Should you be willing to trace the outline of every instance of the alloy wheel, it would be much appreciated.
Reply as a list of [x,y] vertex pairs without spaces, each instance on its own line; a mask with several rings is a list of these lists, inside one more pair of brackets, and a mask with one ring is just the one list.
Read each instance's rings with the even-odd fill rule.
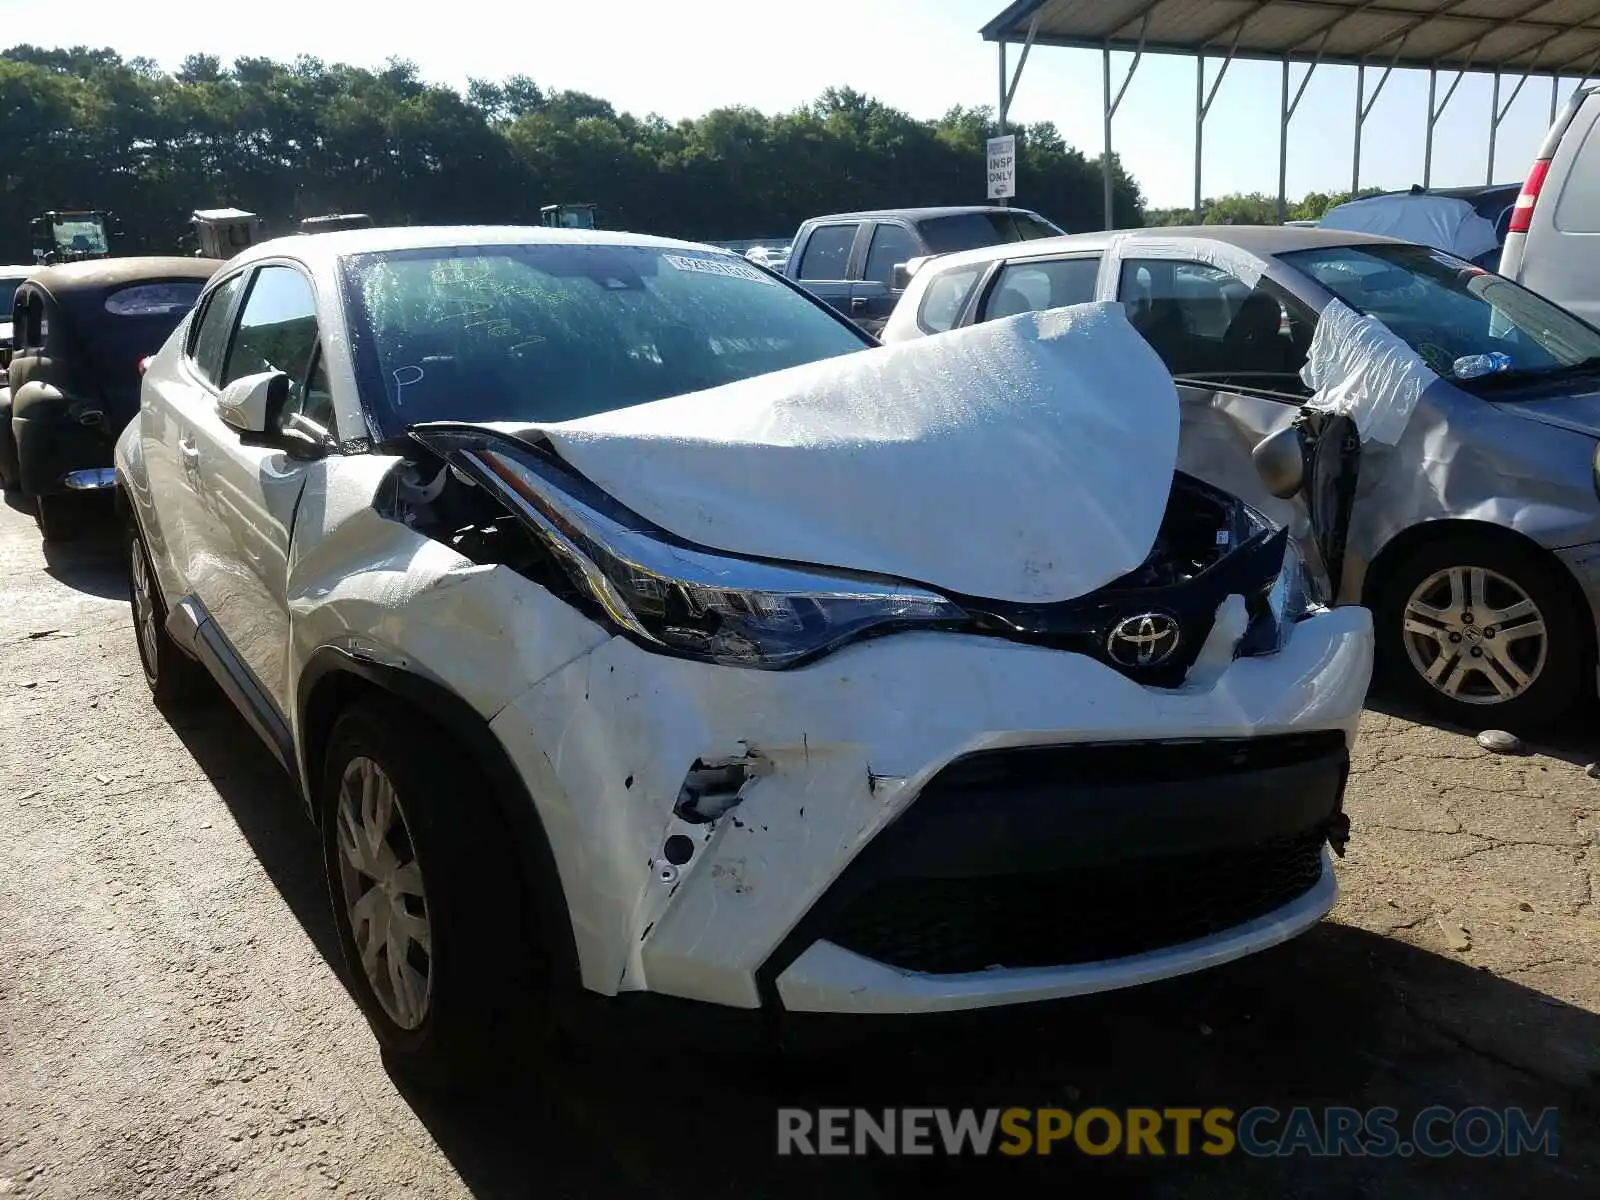
[[1538,678],[1545,665],[1549,642],[1544,616],[1526,591],[1512,579],[1484,567],[1452,566],[1430,574],[1412,592],[1405,605],[1403,639],[1412,666],[1429,685],[1452,700],[1475,705],[1499,705],[1523,695]]
[[422,874],[397,792],[382,768],[373,759],[358,755],[349,761],[342,774],[336,814],[341,888],[351,933],[365,975],[384,1012],[400,1029],[415,1030],[425,1021],[431,1000],[433,983],[431,932]]

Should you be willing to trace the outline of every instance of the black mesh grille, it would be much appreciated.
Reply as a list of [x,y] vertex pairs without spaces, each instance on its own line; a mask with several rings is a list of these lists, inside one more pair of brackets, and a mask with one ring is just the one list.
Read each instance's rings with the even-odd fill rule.
[[882,879],[848,904],[820,933],[825,939],[884,964],[925,973],[961,973],[989,968],[1064,965],[1117,958],[1182,943],[1232,928],[1280,907],[1309,891],[1321,878],[1321,829],[1249,845],[1188,855],[1128,862],[1094,870],[1081,868],[995,877]]

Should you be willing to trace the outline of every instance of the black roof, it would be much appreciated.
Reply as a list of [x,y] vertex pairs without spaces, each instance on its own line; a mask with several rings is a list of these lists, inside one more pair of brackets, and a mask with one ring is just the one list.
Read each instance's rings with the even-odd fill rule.
[[923,207],[871,210],[829,214],[811,218],[810,221],[828,221],[858,219],[899,219],[915,221],[944,217],[979,214],[1012,212],[1038,216],[1033,210],[1014,207],[1010,208],[994,205],[971,205],[965,206]]

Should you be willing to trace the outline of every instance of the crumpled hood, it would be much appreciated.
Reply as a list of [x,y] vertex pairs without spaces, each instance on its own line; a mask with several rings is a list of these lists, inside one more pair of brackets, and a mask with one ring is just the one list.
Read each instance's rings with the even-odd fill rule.
[[1520,400],[1495,400],[1496,407],[1511,414],[1558,428],[1568,430],[1600,439],[1600,393]]
[[962,594],[1018,602],[1056,602],[1088,593],[1137,567],[1149,553],[1163,517],[1177,456],[1180,411],[1173,381],[1161,362],[1113,304],[1093,304],[1012,318],[890,347],[870,349],[712,389],[563,423],[515,428],[521,438],[543,437],[565,461],[622,503],[672,534],[723,551],[903,578]]

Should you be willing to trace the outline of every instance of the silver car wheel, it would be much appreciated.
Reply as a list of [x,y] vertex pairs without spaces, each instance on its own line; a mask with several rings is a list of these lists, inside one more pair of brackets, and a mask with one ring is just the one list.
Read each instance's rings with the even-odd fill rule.
[[1548,641],[1544,616],[1525,590],[1511,579],[1487,568],[1457,565],[1428,575],[1412,592],[1404,611],[1404,643],[1412,666],[1433,688],[1453,700],[1474,705],[1502,704],[1523,695],[1535,682],[1546,664]]
[[430,1007],[432,978],[431,935],[423,879],[396,790],[380,766],[370,758],[357,755],[344,767],[336,814],[341,886],[352,935],[366,978],[388,1017],[403,1030],[414,1030],[422,1024]]
[[132,614],[145,668],[154,677],[158,661],[158,630],[150,575],[143,547],[138,538],[130,538],[130,569]]

